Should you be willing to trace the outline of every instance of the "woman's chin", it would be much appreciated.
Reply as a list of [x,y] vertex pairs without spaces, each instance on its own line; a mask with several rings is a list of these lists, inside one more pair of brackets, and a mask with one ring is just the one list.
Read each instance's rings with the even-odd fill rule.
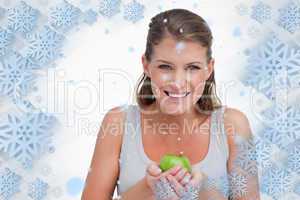
[[186,109],[184,105],[182,104],[174,104],[170,103],[170,104],[161,105],[161,111],[166,114],[171,115],[177,115],[184,114],[186,111]]

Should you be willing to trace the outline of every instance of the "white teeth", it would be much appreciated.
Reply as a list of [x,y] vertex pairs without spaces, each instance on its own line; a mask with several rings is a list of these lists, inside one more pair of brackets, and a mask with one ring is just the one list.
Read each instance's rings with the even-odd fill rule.
[[178,98],[183,97],[184,97],[188,94],[187,93],[181,94],[169,93],[169,96]]

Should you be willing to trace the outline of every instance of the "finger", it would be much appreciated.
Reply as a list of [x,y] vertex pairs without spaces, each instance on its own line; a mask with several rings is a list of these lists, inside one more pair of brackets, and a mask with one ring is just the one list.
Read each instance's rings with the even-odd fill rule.
[[185,189],[172,175],[168,175],[167,178],[170,183],[172,187],[175,191],[175,192],[179,197],[182,196],[182,195],[185,191]]
[[187,185],[187,186],[191,186],[200,190],[202,186],[205,176],[202,172],[198,171],[194,172],[192,172],[192,177],[188,184]]
[[156,163],[152,163],[149,165],[148,166],[146,170],[147,173],[153,176],[159,176],[157,175],[161,174],[162,171]]
[[162,176],[166,176],[170,174],[173,176],[182,168],[181,165],[177,165],[173,167],[166,171],[162,173]]
[[189,183],[192,177],[193,176],[189,173],[186,173],[184,177],[183,176],[183,180],[182,178],[180,182],[181,184],[182,185],[184,186]]
[[167,200],[174,199],[177,197],[176,193],[169,182],[166,177],[161,177],[155,182],[154,187],[154,192],[156,199],[160,200],[169,199]]
[[184,178],[187,173],[188,173],[186,169],[182,168],[175,174],[177,175],[174,176],[177,181],[179,182]]

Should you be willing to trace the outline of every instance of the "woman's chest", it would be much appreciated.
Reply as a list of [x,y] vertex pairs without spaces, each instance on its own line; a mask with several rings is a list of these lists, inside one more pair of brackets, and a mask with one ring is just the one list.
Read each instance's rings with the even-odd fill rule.
[[199,132],[198,130],[193,131],[186,134],[170,134],[162,135],[164,134],[159,134],[150,130],[145,130],[141,132],[142,134],[141,141],[142,139],[142,145],[146,154],[152,161],[159,162],[163,155],[168,154],[173,154],[178,155],[182,154],[188,157],[191,163],[194,164],[198,163],[205,158],[208,153],[210,144],[210,134],[208,130]]

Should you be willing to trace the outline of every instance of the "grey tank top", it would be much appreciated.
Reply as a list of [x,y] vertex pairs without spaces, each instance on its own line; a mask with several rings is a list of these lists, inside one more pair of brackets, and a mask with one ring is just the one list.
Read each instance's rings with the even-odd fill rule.
[[[152,162],[145,152],[143,146],[141,135],[141,128],[140,109],[138,105],[126,104],[121,107],[126,113],[126,119],[119,162],[120,166],[117,189],[118,196],[120,195],[134,185],[146,175],[146,166]],[[226,132],[225,134],[223,121],[224,105],[222,107],[213,111],[211,115],[210,126],[210,140],[208,152],[205,158],[191,167],[201,171],[208,177],[206,185],[211,188],[214,187],[222,192],[224,196],[228,196],[227,168],[227,162],[229,154],[227,139]]]

